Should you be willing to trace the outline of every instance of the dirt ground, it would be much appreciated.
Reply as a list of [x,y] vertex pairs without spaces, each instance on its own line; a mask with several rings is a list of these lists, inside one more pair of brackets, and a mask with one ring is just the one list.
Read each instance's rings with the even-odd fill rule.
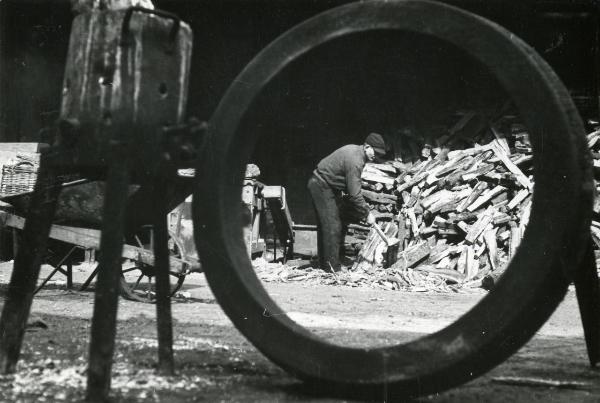
[[[310,388],[280,369],[265,358],[238,333],[216,303],[202,275],[194,274],[187,277],[183,287],[184,297],[175,298],[172,306],[174,321],[176,377],[165,377],[156,375],[155,307],[149,304],[120,300],[117,345],[113,366],[112,397],[115,402],[274,402],[302,401],[335,402],[343,400],[315,395]],[[265,287],[288,315],[309,329],[336,342],[361,346],[391,344],[415,338],[434,331],[450,323],[476,303],[485,291],[449,294],[388,291],[331,286],[267,283]],[[529,343],[507,361],[487,374],[460,387],[435,395],[414,399],[420,402],[532,402],[596,402],[600,401],[600,374],[589,366],[574,291],[570,290],[565,300],[547,323]],[[17,374],[0,376],[0,402],[77,401],[83,399],[86,380],[86,361],[93,303],[93,292],[67,290],[60,279],[36,294]],[[4,295],[12,266],[10,262],[0,265],[0,295]],[[80,284],[91,271],[90,267],[82,266],[75,269],[75,285]],[[562,381],[560,386],[532,386],[531,381]],[[510,384],[506,377],[517,378],[517,385]]]

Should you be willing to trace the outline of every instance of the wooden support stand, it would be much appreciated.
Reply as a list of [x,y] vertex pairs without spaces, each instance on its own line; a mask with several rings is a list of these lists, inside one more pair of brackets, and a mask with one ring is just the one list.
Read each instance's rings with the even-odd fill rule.
[[[79,13],[73,20],[62,93],[60,117],[56,123],[56,136],[46,154],[53,155],[41,159],[36,185],[25,222],[21,246],[17,254],[10,284],[0,320],[0,372],[9,373],[15,370],[37,279],[55,213],[60,184],[57,173],[82,173],[86,177],[106,179],[102,227],[99,246],[101,251],[92,322],[86,400],[106,402],[109,396],[115,338],[121,266],[124,248],[125,218],[130,183],[155,187],[155,232],[157,237],[155,256],[150,252],[136,254],[134,258],[157,266],[157,306],[160,372],[168,374],[174,373],[170,303],[169,271],[173,263],[169,256],[166,218],[168,187],[163,177],[156,182],[161,162],[171,161],[170,175],[174,178],[176,168],[190,168],[193,157],[184,157],[185,152],[194,154],[197,144],[190,139],[199,133],[182,124],[186,106],[192,39],[191,29],[175,15],[159,10],[137,6],[138,1],[124,0],[116,2],[75,0],[72,8]],[[77,239],[86,243],[83,247],[97,248],[97,237],[85,236]],[[166,127],[185,128],[169,132]]]

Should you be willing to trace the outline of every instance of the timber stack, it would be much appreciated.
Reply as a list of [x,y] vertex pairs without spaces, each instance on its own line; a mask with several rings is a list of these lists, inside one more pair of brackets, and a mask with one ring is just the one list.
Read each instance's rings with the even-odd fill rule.
[[594,169],[594,175],[596,179],[596,195],[593,207],[593,216],[591,228],[591,233],[596,260],[596,264],[597,268],[600,267],[600,196],[600,181],[597,180],[600,178],[600,126],[598,122],[596,122],[594,129],[587,137],[589,147],[592,154]]
[[[362,234],[364,241],[348,245],[358,250],[353,271],[368,273],[383,270],[395,280],[390,282],[390,288],[396,289],[414,283],[415,277],[434,277],[451,285],[490,288],[518,247],[529,219],[533,188],[532,151],[527,132],[514,116],[504,116],[493,123],[472,125],[477,116],[474,112],[463,114],[447,133],[428,144],[410,145],[421,152],[411,158],[397,158],[392,162],[381,164],[368,163],[363,172],[363,193],[388,237],[400,239],[397,256],[390,260],[386,252],[386,244],[375,230]],[[350,239],[356,240],[361,237],[356,231]],[[600,224],[597,233],[600,246]]]

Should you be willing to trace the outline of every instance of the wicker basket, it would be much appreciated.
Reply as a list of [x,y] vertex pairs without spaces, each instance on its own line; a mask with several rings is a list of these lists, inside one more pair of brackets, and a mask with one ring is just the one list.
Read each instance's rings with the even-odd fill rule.
[[11,196],[24,193],[31,192],[35,184],[37,173],[37,165],[27,161],[23,161],[13,165],[4,165],[2,168],[2,174],[0,182],[0,197]]

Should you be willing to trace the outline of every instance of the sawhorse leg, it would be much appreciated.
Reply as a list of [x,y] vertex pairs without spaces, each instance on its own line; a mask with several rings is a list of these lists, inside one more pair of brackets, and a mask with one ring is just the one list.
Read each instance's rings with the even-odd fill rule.
[[60,185],[54,170],[49,167],[44,156],[42,156],[36,182],[22,236],[15,260],[6,298],[0,319],[0,373],[10,373],[14,372],[20,353],[23,338],[42,261],[46,253],[46,245],[56,208]]
[[115,343],[117,312],[119,292],[119,283],[123,242],[124,219],[128,194],[129,176],[125,163],[115,163],[109,167],[103,211],[103,219],[100,248],[102,252],[100,257],[99,266],[103,269],[99,271],[96,286],[94,307],[92,323],[88,372],[86,400],[94,402],[107,402],[110,389],[112,363]]
[[172,317],[171,313],[170,288],[170,265],[168,243],[167,203],[165,199],[163,190],[164,181],[157,179],[154,184],[154,201],[155,205],[154,222],[154,246],[156,277],[156,301],[157,323],[158,345],[158,367],[159,373],[166,375],[173,375],[174,373]]

